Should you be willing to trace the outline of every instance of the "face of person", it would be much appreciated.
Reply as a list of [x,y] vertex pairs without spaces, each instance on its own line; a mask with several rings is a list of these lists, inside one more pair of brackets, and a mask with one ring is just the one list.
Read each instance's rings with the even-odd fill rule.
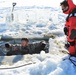
[[28,46],[28,42],[24,40],[21,41],[21,46],[26,46],[24,47]]
[[70,8],[67,6],[61,5],[62,11],[65,12]]

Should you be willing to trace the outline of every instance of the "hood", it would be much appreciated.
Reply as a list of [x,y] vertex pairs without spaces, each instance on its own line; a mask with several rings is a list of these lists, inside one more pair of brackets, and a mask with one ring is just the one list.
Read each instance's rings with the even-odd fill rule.
[[76,9],[76,6],[73,2],[73,0],[66,0],[68,1],[69,9],[65,12],[63,13],[68,14],[72,12],[75,7]]

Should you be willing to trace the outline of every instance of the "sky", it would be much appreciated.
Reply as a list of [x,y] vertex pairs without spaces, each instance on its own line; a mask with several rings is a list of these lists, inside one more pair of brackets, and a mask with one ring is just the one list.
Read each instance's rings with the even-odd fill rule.
[[17,3],[17,6],[34,6],[32,5],[41,6],[50,6],[55,7],[59,6],[61,1],[64,1],[62,0],[0,0],[0,7],[5,7],[12,6],[12,3],[15,2]]

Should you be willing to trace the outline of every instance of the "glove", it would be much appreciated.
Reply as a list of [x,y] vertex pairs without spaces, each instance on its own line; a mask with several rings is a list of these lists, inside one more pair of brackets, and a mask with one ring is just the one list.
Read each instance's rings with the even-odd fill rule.
[[69,36],[68,35],[68,28],[66,27],[64,27],[64,31],[65,35]]

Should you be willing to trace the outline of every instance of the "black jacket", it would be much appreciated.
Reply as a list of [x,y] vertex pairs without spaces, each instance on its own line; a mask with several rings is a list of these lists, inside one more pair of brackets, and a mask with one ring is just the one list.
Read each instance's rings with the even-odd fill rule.
[[27,46],[26,47],[18,46],[19,50],[13,50],[11,51],[10,49],[9,53],[8,51],[6,55],[17,55],[22,54],[20,55],[27,54],[31,54],[40,53],[42,49],[43,51],[44,49],[46,44],[45,44],[41,42],[40,43],[36,43],[30,44]]

